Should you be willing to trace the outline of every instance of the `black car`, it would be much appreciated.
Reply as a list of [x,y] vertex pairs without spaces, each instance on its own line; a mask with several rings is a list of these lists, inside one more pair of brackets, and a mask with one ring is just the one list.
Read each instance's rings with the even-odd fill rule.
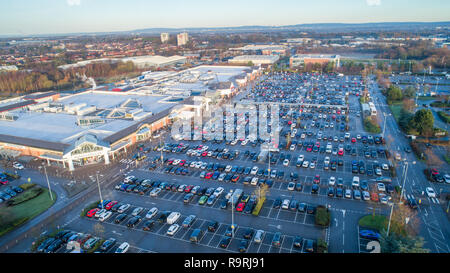
[[333,187],[329,187],[327,193],[328,196],[330,197],[334,197],[335,193],[335,189]]
[[335,197],[343,197],[343,189],[341,188],[337,188],[336,191],[335,195],[337,196]]
[[274,201],[273,206],[273,208],[277,209],[280,208],[282,201],[283,200],[279,197]]
[[100,250],[102,250],[104,252],[108,251],[110,249],[116,244],[117,240],[115,238],[111,238],[107,240],[100,246]]
[[225,248],[223,249],[227,248],[231,240],[231,237],[227,236],[224,236],[220,242],[219,246],[222,248]]
[[291,200],[289,205],[289,209],[293,211],[296,211],[297,209],[297,201],[295,200]]
[[54,253],[56,251],[62,246],[63,242],[61,239],[56,239],[55,241],[48,246],[45,250],[46,253]]
[[301,248],[303,240],[304,239],[300,236],[296,236],[294,239],[293,244],[293,246],[297,248]]
[[298,182],[300,183],[296,183],[295,188],[296,191],[302,191],[303,187],[302,188],[302,183]]
[[208,231],[213,232],[215,232],[217,229],[219,225],[217,221],[210,221],[208,225]]
[[127,227],[132,228],[139,223],[142,219],[142,217],[140,216],[136,216],[132,217],[132,218],[128,220],[127,225]]
[[314,214],[316,210],[316,207],[312,205],[308,205],[306,211],[308,214]]
[[222,200],[221,200],[220,204],[220,208],[223,209],[227,209],[228,205],[228,200],[224,199]]
[[407,202],[406,202],[411,209],[417,209],[418,207],[417,203],[415,199],[410,197],[410,198],[407,199]]
[[143,226],[143,230],[148,231],[154,226],[155,221],[153,220],[146,220],[148,221],[144,222]]
[[121,214],[120,214],[115,218],[114,222],[118,224],[122,222],[127,216],[127,214],[123,213]]
[[318,194],[319,189],[319,185],[317,184],[313,184],[311,189],[311,193],[314,194]]
[[310,253],[314,252],[314,241],[312,240],[305,240],[305,251],[310,252]]
[[53,243],[56,239],[54,238],[49,238],[47,239],[38,246],[37,251],[38,252],[44,252],[45,249]]
[[251,239],[254,233],[254,230],[251,228],[247,228],[244,233],[243,236],[244,239]]
[[236,229],[237,229],[237,225],[234,225],[234,229],[230,226],[232,225],[230,225],[225,232],[225,234],[224,235],[228,237],[233,237],[233,234]]
[[242,239],[239,245],[239,252],[243,252],[247,251],[248,246],[249,244],[249,240],[244,239],[243,241]]
[[306,212],[307,204],[305,203],[299,203],[298,206],[298,211],[301,212]]

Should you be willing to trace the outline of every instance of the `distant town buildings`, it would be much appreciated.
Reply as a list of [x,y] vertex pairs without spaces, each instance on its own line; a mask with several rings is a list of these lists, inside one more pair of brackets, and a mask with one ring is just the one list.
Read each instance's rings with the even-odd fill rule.
[[309,63],[313,64],[316,63],[325,64],[331,62],[333,62],[335,67],[339,67],[340,65],[340,56],[338,55],[312,54],[297,54],[299,55],[295,55],[290,58],[290,67],[296,67],[306,65]]
[[233,64],[242,64],[246,65],[250,62],[255,65],[271,65],[275,63],[281,58],[277,55],[243,55],[241,56],[237,56],[233,58],[228,60],[228,63]]
[[17,71],[18,69],[16,65],[8,65],[4,66],[0,66],[0,72],[6,72],[13,71]]
[[183,32],[185,33],[181,33],[177,35],[177,45],[180,46],[186,45],[189,39],[188,34],[189,33]]
[[164,43],[168,42],[169,40],[169,33],[161,33],[161,42]]

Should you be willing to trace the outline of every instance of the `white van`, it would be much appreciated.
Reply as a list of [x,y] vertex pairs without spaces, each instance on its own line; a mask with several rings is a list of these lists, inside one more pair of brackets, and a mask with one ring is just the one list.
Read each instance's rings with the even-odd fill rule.
[[354,175],[352,182],[352,186],[354,187],[358,187],[360,186],[360,182],[359,177],[355,176]]
[[126,253],[128,250],[130,245],[126,242],[122,243],[116,250],[115,253]]
[[179,212],[172,212],[172,214],[171,212],[167,218],[167,223],[172,225],[173,224],[178,220],[181,215]]

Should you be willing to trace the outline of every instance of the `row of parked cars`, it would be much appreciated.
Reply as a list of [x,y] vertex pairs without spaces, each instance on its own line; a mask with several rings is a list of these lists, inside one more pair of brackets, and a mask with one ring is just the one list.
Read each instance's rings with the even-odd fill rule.
[[10,199],[18,194],[23,192],[23,189],[17,186],[10,186],[6,188],[5,188],[1,191],[0,192],[0,203],[1,203]]
[[[77,251],[75,248],[71,250],[69,246],[74,247],[75,243],[80,246],[80,251],[88,251],[93,250],[93,248],[97,246],[94,253],[100,253],[107,252],[112,249],[112,247],[116,245],[117,241],[115,238],[110,238],[106,240],[102,240],[101,238],[94,236],[88,233],[84,233],[68,230],[61,230],[53,236],[46,236],[46,238],[36,249],[37,252],[42,253],[54,253],[64,246],[68,246],[68,250]],[[116,249],[115,253],[123,253],[128,251],[129,245],[128,243],[124,242]],[[103,241],[101,245],[98,246],[98,243]]]

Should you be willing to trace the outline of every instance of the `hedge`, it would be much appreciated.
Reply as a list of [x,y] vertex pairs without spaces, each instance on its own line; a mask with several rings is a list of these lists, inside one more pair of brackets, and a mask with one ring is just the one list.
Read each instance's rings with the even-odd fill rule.
[[3,172],[5,175],[11,178],[16,179],[20,179],[21,176],[19,175],[14,174],[6,172]]
[[328,246],[325,240],[321,239],[319,239],[317,243],[317,253],[328,253]]
[[321,226],[328,226],[330,225],[331,215],[327,208],[323,206],[318,206],[316,210],[315,219],[315,224]]
[[34,187],[35,186],[37,185],[34,183],[23,183],[25,184],[20,184],[22,185],[18,186],[24,190],[27,190]]
[[86,216],[86,215],[88,211],[97,207],[100,201],[99,199],[98,201],[96,201],[92,203],[88,206],[82,210],[80,216],[82,217]]
[[21,194],[17,196],[13,197],[5,203],[9,206],[14,206],[32,199],[38,196],[43,193],[43,189],[39,187],[38,187],[27,190]]
[[441,120],[446,123],[450,123],[450,115],[449,115],[446,113],[442,111],[438,111],[438,113],[437,113]]

